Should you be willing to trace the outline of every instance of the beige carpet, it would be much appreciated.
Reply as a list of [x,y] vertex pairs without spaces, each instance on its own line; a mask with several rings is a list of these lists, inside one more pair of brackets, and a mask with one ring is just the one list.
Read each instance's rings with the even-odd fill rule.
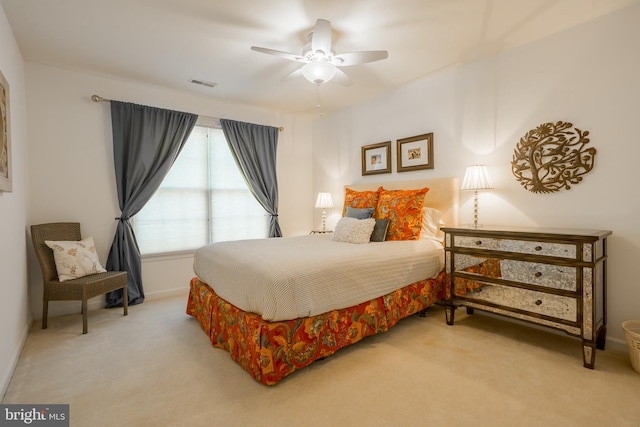
[[597,351],[595,371],[583,368],[579,340],[477,314],[469,316],[459,309],[455,327],[445,325],[443,308],[433,307],[428,318],[411,317],[400,322],[391,331],[367,339],[293,374],[275,386],[262,386],[233,362],[225,351],[213,348],[197,322],[185,314],[186,296],[150,300],[139,306],[130,307],[129,316],[124,318],[120,309],[90,311],[88,335],[82,335],[80,315],[52,318],[46,331],[35,324],[29,336],[3,403],[69,403],[71,426],[425,426],[640,426],[640,375],[633,370],[626,352]]

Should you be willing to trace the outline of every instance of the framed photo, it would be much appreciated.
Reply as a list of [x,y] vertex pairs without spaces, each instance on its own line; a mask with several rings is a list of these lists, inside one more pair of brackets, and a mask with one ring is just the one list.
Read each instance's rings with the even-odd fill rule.
[[391,173],[391,141],[390,141],[364,146],[362,148],[362,176],[367,175],[387,173]]
[[9,84],[0,70],[0,191],[11,192],[12,188],[11,149],[10,128],[9,105]]
[[425,169],[434,169],[433,140],[433,133],[429,133],[397,140],[397,171],[402,172]]

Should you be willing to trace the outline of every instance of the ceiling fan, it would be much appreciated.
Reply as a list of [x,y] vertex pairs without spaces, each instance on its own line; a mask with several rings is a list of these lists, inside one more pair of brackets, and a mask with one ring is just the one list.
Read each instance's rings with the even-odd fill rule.
[[301,75],[311,82],[319,86],[333,79],[340,84],[347,86],[352,83],[348,76],[337,67],[349,66],[382,60],[388,58],[388,51],[364,51],[339,54],[335,54],[332,50],[331,24],[328,20],[318,19],[313,30],[309,35],[309,42],[303,47],[301,55],[255,46],[250,47],[254,51],[264,53],[299,62],[305,65],[282,79],[287,80]]

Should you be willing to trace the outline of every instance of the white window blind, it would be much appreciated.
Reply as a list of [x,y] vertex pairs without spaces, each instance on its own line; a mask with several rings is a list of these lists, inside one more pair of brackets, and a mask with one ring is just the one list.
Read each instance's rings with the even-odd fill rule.
[[133,219],[134,232],[142,255],[194,250],[201,246],[218,241],[268,237],[268,216],[249,190],[233,158],[221,129],[196,125],[171,169],[152,198]]

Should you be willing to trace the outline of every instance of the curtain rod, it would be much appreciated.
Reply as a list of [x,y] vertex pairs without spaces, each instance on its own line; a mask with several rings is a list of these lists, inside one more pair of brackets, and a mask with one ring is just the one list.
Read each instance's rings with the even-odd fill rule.
[[[94,94],[94,95],[91,96],[91,100],[95,102],[111,102],[111,100],[102,97]],[[282,132],[284,131],[284,127],[278,127],[279,131]],[[217,118],[212,118],[215,119],[220,120]]]

